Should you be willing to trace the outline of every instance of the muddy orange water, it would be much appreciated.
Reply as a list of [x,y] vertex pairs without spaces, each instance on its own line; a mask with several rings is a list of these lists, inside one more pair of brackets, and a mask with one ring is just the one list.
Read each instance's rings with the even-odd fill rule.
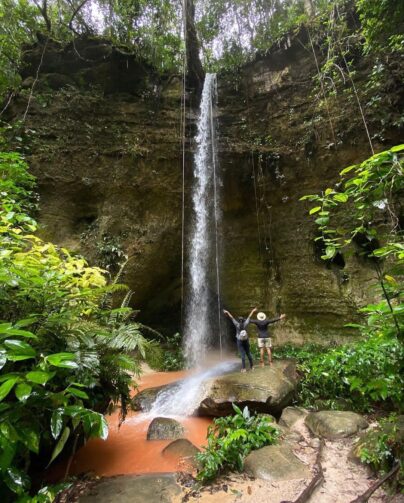
[[[178,460],[171,458],[162,455],[162,449],[172,441],[146,440],[147,429],[152,419],[144,417],[142,413],[130,413],[123,424],[118,429],[119,415],[118,411],[106,417],[109,425],[109,436],[105,441],[100,439],[91,439],[76,453],[68,474],[73,475],[85,472],[91,472],[100,476],[109,476],[121,474],[160,472],[173,472],[178,470]],[[206,433],[211,420],[207,418],[193,417],[177,418],[185,428],[185,437],[199,447],[206,444]],[[186,372],[181,372],[155,373],[143,376],[139,386],[139,391],[143,389],[163,385],[177,380],[185,376]]]

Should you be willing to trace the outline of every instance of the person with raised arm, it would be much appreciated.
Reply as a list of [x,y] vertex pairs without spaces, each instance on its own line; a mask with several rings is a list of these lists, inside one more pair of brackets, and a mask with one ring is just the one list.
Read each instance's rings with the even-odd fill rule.
[[229,311],[223,310],[225,315],[230,318],[236,329],[236,333],[237,345],[241,358],[242,363],[242,367],[241,372],[246,372],[245,360],[246,354],[250,364],[250,369],[253,370],[253,361],[251,353],[247,330],[246,329],[250,321],[251,316],[258,310],[255,307],[251,312],[246,319],[243,317],[238,317],[237,320],[233,317]]
[[268,356],[269,365],[272,366],[272,354],[271,350],[272,346],[272,340],[268,331],[268,326],[279,321],[283,320],[286,316],[285,314],[282,314],[278,317],[269,320],[264,312],[258,312],[256,320],[249,320],[252,324],[256,325],[258,334],[258,346],[260,350],[260,366],[263,367],[265,366],[264,360],[265,348]]

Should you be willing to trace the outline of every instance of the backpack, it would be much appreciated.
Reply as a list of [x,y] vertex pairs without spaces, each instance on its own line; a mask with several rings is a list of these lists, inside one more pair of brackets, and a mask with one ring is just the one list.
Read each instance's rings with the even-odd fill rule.
[[[244,328],[240,330],[238,337],[239,340],[243,341],[248,339],[248,334],[247,332]],[[243,327],[245,324],[245,322],[243,322]]]

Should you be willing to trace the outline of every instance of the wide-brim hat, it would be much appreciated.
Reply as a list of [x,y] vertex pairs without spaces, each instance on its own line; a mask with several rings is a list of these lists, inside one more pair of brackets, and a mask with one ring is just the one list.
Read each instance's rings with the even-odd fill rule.
[[266,318],[266,314],[262,312],[259,312],[257,315],[257,319],[261,321],[265,320]]

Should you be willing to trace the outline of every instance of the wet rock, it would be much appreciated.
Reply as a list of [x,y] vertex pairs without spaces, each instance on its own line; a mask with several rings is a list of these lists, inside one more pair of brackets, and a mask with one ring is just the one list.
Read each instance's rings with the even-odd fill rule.
[[279,424],[286,427],[290,428],[300,419],[308,414],[308,412],[306,409],[299,407],[286,407],[282,412],[282,414],[279,420]]
[[284,480],[292,480],[297,479],[310,478],[310,471],[304,463],[295,456],[289,446],[285,445],[274,445],[259,449],[250,453],[245,460],[244,467],[244,471],[249,475],[269,481]]
[[174,456],[179,458],[192,457],[201,451],[193,444],[189,440],[182,438],[175,440],[163,449],[163,455]]
[[337,439],[351,436],[368,427],[367,421],[360,415],[354,412],[342,411],[321,411],[308,414],[305,420],[305,424],[315,435],[331,439]]
[[161,390],[165,388],[164,384],[163,386],[158,387],[150,388],[144,390],[137,394],[132,400],[132,410],[139,411],[148,412],[151,408],[155,400],[157,395]]
[[184,436],[184,429],[182,425],[177,421],[173,419],[169,418],[162,417],[158,417],[153,419],[149,426],[147,434],[147,440],[159,440],[174,439],[178,439]]
[[272,414],[277,414],[291,402],[296,388],[297,382],[295,371],[295,363],[290,361],[275,361],[272,367],[257,368],[254,372],[242,373],[233,373],[214,378],[206,382],[203,397],[197,412],[201,415],[220,417],[234,413],[232,406],[233,402],[240,407],[248,406],[250,411],[265,412]]
[[80,497],[79,503],[108,503],[120,501],[118,503],[151,503],[155,502],[164,503],[171,503],[175,497],[179,495],[182,489],[176,484],[175,474],[154,474],[150,475],[109,477],[101,479],[96,485],[92,487],[89,493]]
[[[177,459],[180,464],[181,462],[181,471],[192,471],[196,469],[200,468],[200,464],[196,458],[196,456],[200,451],[197,447],[188,440],[183,438],[172,441],[168,446],[163,449],[162,453],[165,457]],[[189,470],[185,469],[189,467]]]

